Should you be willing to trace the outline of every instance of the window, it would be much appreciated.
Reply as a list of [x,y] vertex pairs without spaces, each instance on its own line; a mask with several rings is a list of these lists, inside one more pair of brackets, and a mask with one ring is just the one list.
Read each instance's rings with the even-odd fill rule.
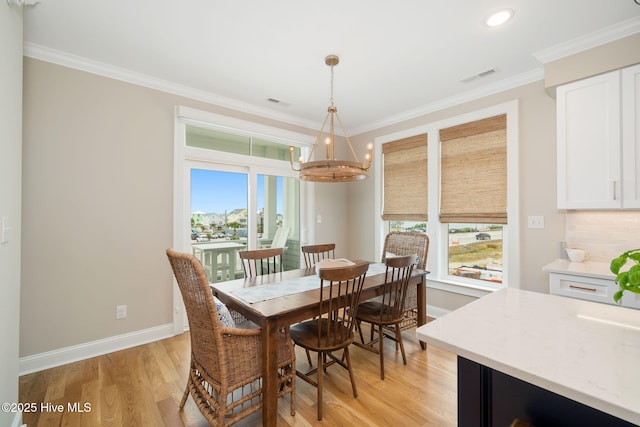
[[[289,145],[281,143],[269,141],[252,136],[237,134],[195,126],[186,126],[186,145],[190,147],[202,148],[207,149],[250,156],[289,161],[290,156]],[[294,151],[294,158],[300,157],[300,148],[296,147]]]
[[[296,172],[291,169],[289,162],[289,146],[294,146],[296,156],[314,143],[313,137],[284,129],[190,108],[179,105],[175,110],[173,205],[174,209],[173,246],[176,250],[193,253],[209,265],[205,267],[210,281],[227,280],[241,275],[241,265],[234,251],[243,248],[253,249],[273,244],[278,225],[288,229],[288,235],[277,240],[284,242],[285,252],[283,259],[285,269],[298,268],[301,261],[300,240],[314,234],[314,221],[308,216],[314,189],[300,186]],[[178,287],[174,286],[173,302],[175,307],[173,323],[175,333],[182,333],[188,324]],[[199,249],[194,249],[193,244],[200,244]]]
[[[260,163],[251,162],[249,157],[272,158],[284,157],[278,153],[287,153],[284,159],[288,160],[289,146],[223,132],[186,126],[186,146],[203,148],[207,151],[200,154],[200,162],[187,161],[186,166],[190,171],[190,215],[191,251],[200,257],[211,282],[234,279],[242,276],[241,263],[237,252],[241,250],[271,247],[275,244],[285,249],[283,260],[285,270],[300,268],[300,208],[299,185],[297,178],[279,175],[290,173],[289,161],[267,168]],[[221,152],[231,153],[227,164],[220,162]]]
[[503,262],[502,255],[502,226],[507,223],[507,167],[506,116],[505,114],[440,130],[441,156],[441,189],[440,222],[448,225],[449,238],[447,271],[449,275],[497,283],[502,283]]
[[502,224],[455,223],[457,224],[447,224],[448,232],[448,274],[464,278],[483,280],[496,283],[502,283],[503,265]]
[[[377,231],[375,241],[379,257],[387,231],[425,229],[431,240],[427,262],[429,286],[440,289],[472,296],[483,296],[488,291],[506,286],[518,286],[519,273],[518,166],[518,105],[516,100],[437,121],[376,138],[375,148],[384,160],[376,169],[376,193],[379,215],[376,219]],[[429,221],[392,216],[395,212],[389,211],[389,195],[386,145],[430,135],[426,158],[427,188],[419,195],[427,207]],[[414,156],[404,156],[413,160]]]

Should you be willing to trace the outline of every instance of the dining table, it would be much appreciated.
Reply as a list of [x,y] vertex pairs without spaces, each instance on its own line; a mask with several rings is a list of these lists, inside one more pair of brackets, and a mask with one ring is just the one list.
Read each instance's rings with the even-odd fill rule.
[[[260,327],[262,332],[262,375],[263,396],[262,421],[264,426],[276,426],[277,422],[278,395],[277,342],[279,329],[323,314],[319,305],[320,295],[320,279],[315,268],[311,267],[280,272],[255,277],[212,283],[210,285],[215,296],[231,309],[235,310]],[[377,297],[383,293],[386,268],[384,263],[370,263],[366,261],[352,261],[356,263],[367,262],[369,266],[360,297],[361,301]],[[418,302],[417,307],[417,326],[426,324],[426,271],[414,269],[410,281],[410,286],[416,286]],[[421,341],[422,350],[426,349],[426,343]]]

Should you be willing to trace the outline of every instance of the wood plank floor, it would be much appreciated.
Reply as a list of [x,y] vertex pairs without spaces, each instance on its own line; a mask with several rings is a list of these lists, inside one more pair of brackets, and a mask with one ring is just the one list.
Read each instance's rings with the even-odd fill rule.
[[[177,409],[186,383],[190,350],[189,333],[171,338],[27,375],[21,377],[19,390],[20,402],[37,404],[38,409],[42,402],[63,405],[65,412],[40,411],[23,414],[23,421],[28,427],[43,426],[145,426],[198,427],[207,425],[190,396],[183,412]],[[405,366],[392,341],[386,339],[385,356],[385,381],[380,381],[378,355],[354,346],[350,349],[356,377],[359,396],[353,399],[347,371],[337,366],[330,367],[325,375],[324,392],[324,417],[322,422],[317,422],[316,388],[301,380],[297,379],[296,414],[293,418],[289,413],[289,396],[279,400],[279,426],[308,426],[313,425],[336,426],[455,426],[457,422],[456,355],[429,345],[426,351],[420,350],[414,328],[403,333],[408,362]],[[261,426],[261,412],[235,424],[239,426]],[[304,369],[309,366],[304,351],[297,348],[297,366]],[[80,412],[68,411],[68,405],[77,403],[81,407],[86,403],[90,404],[90,411]]]

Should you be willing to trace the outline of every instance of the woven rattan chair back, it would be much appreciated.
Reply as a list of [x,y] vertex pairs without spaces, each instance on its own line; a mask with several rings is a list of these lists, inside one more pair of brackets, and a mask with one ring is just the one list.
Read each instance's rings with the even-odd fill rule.
[[[386,236],[382,254],[382,262],[385,262],[387,254],[392,254],[395,256],[417,255],[416,267],[422,270],[426,270],[426,266],[429,246],[429,238],[425,233],[417,232],[390,232]],[[417,326],[417,291],[415,287],[410,287],[407,293],[407,297],[405,303],[405,319],[400,325],[400,329],[405,330]]]
[[177,281],[182,296],[186,311],[192,343],[200,343],[192,346],[192,356],[197,363],[204,367],[213,378],[219,378],[221,366],[225,362],[220,360],[218,349],[221,344],[218,332],[222,327],[206,274],[200,262],[190,254],[176,252],[171,249],[167,249],[167,255]]
[[[242,329],[223,324],[204,270],[200,262],[191,254],[177,252],[169,248],[166,253],[182,295],[188,317],[191,340],[191,359],[188,382],[179,408],[182,410],[190,393],[203,415],[212,426],[228,426],[262,409],[261,329]],[[295,354],[288,330],[280,330],[278,345],[278,376],[280,381],[279,396],[290,394],[291,402],[291,415],[295,415]]]
[[396,256],[417,255],[417,267],[422,270],[426,270],[426,266],[429,244],[429,238],[426,233],[416,232],[389,232],[385,238],[382,256],[382,262],[385,262],[387,252]]
[[244,251],[240,251],[239,254],[242,264],[245,277],[254,277],[283,271],[283,264],[282,259],[284,248],[281,247],[277,248],[272,248]]
[[300,248],[304,256],[305,264],[306,268],[312,267],[320,261],[327,259],[335,259],[335,243],[330,243],[328,244],[307,245]]
[[[355,317],[366,273],[368,269],[368,263],[359,263],[353,266],[323,269],[319,271],[321,286],[319,291],[318,316],[313,319],[291,326],[291,336],[295,344],[307,350],[317,352],[317,367],[305,372],[297,371],[297,375],[317,388],[318,421],[322,420],[322,407],[323,373],[331,365],[338,364],[348,371],[352,387],[354,397],[357,397],[357,388],[349,354],[349,346],[353,341],[353,331],[355,323]],[[343,357],[338,357],[331,353],[343,349]],[[322,312],[327,315],[319,316]]]

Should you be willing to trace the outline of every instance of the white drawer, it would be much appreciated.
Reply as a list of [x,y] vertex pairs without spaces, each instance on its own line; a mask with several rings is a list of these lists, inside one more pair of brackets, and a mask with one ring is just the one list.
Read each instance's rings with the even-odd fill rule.
[[610,280],[578,276],[550,273],[550,294],[559,295],[614,305],[615,303],[613,296],[618,287],[614,281]]
[[622,305],[625,307],[640,309],[640,294],[633,293],[631,292],[627,291],[623,293],[622,301]]

